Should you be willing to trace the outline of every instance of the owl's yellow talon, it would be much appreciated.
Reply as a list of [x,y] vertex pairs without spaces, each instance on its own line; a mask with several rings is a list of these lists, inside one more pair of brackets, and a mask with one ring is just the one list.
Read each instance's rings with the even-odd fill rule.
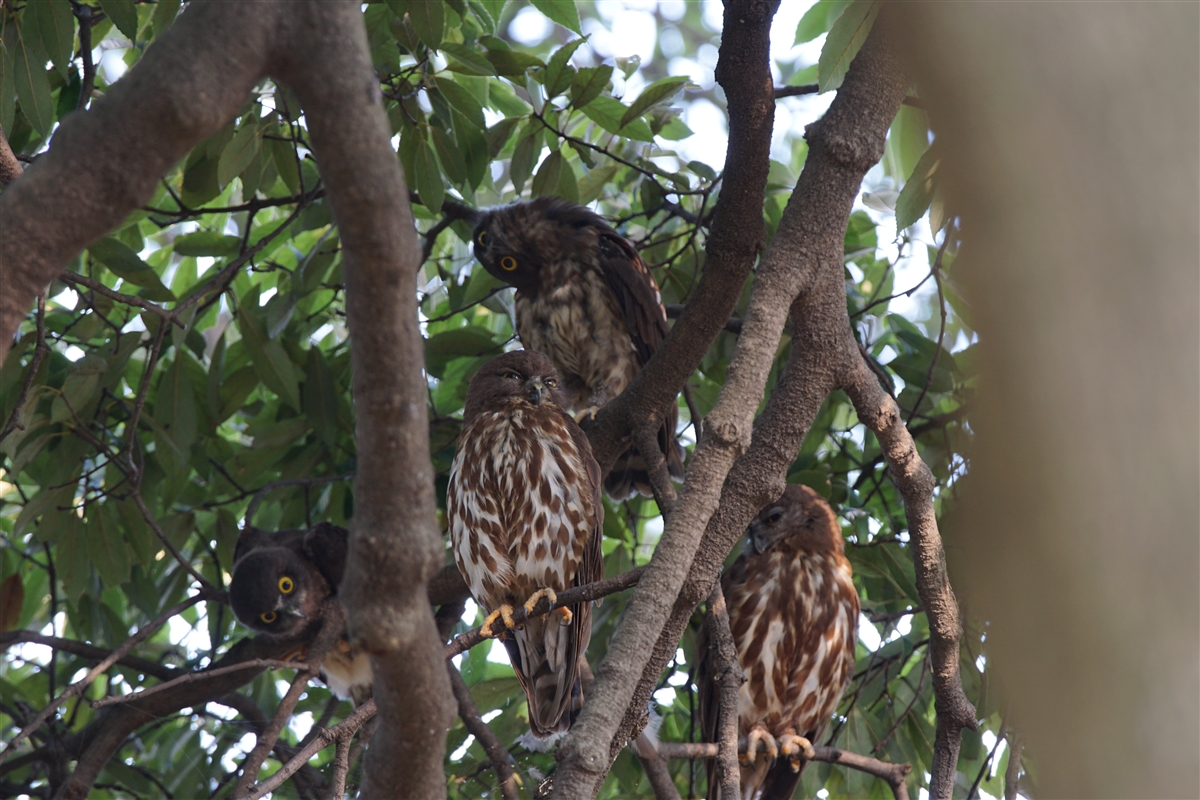
[[557,600],[556,592],[552,589],[548,588],[543,588],[538,590],[528,598],[524,605],[525,610],[528,616],[534,616],[535,609],[542,598],[548,598],[550,606],[552,609]]
[[595,419],[600,409],[600,406],[590,406],[575,413],[575,418],[578,423],[581,423],[588,419]]
[[[515,622],[512,615],[513,607],[507,604],[503,604],[498,608],[490,613],[485,619],[481,627],[481,633],[484,638],[497,638],[506,631],[515,628]],[[498,619],[503,625],[499,630],[494,629]]]
[[758,747],[760,743],[764,745],[766,755],[773,761],[777,758],[779,750],[775,739],[761,724],[753,726],[748,735],[746,753],[740,757],[741,762],[746,765],[753,764],[758,754]]
[[801,765],[801,755],[804,759],[813,760],[816,754],[811,742],[805,737],[797,735],[789,729],[779,739],[780,753],[789,758],[789,763],[793,772],[799,772]]

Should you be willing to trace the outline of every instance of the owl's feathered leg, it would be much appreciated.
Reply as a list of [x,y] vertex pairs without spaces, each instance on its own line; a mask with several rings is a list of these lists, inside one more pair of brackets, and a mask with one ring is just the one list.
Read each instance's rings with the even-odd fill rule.
[[[505,632],[514,629],[516,625],[512,615],[514,610],[513,605],[503,604],[487,616],[481,626],[481,635],[485,638],[497,638]],[[495,630],[495,625],[498,620],[503,624],[499,630]]]
[[769,756],[772,761],[778,756],[778,748],[776,740],[770,732],[761,724],[757,724],[748,732],[746,752],[738,757],[744,765],[753,764],[757,756],[759,743],[763,744],[765,748],[765,754]]
[[802,757],[812,761],[815,757],[815,751],[810,741],[805,737],[796,734],[793,728],[788,728],[778,739],[781,754],[789,758],[789,763],[793,772],[799,772],[802,765]]
[[[552,589],[547,587],[538,590],[528,598],[524,605],[525,610],[528,616],[533,616],[539,601],[543,598],[548,598],[551,608],[557,601],[557,597],[556,592]],[[564,607],[556,610],[561,612],[560,624],[565,625],[569,624],[572,619],[572,613],[568,608]],[[554,614],[553,610],[547,613]]]

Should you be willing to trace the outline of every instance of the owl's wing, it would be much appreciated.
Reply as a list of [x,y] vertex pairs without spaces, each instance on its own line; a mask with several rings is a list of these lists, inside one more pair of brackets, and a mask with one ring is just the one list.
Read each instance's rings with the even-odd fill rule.
[[593,456],[590,443],[586,435],[572,417],[565,410],[562,414],[564,422],[585,466],[592,496],[593,506],[593,518],[589,520],[591,535],[585,548],[582,562],[575,585],[583,585],[603,579],[604,575],[603,558],[601,545],[603,533],[604,509],[601,492],[602,486],[602,475],[598,464]]
[[348,551],[348,530],[327,522],[320,522],[304,534],[303,547],[305,556],[321,572],[335,594],[343,578]]
[[668,332],[666,316],[657,285],[648,267],[630,242],[612,231],[602,231],[599,238],[600,269],[606,283],[615,297],[626,323],[641,363],[645,364],[662,343]]

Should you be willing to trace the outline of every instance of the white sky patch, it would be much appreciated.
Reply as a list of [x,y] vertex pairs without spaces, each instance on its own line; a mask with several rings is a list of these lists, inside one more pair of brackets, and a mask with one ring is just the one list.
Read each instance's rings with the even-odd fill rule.
[[124,48],[118,49],[107,49],[98,47],[93,50],[93,59],[106,82],[110,85],[116,82],[129,70],[124,61]]
[[495,709],[480,716],[483,722],[487,723],[496,718],[502,714],[502,709]]
[[860,613],[859,625],[858,628],[859,640],[871,651],[877,650],[881,646],[882,641],[875,626],[865,615]]
[[475,739],[474,735],[468,735],[467,738],[459,748],[450,755],[450,761],[458,761],[462,759]]
[[314,718],[312,712],[306,711],[293,716],[287,725],[296,736],[298,740],[302,740],[310,731],[314,723]]
[[73,362],[77,361],[84,357],[87,354],[82,349],[74,345],[69,345],[63,353],[67,359]]
[[541,42],[549,35],[553,28],[553,23],[533,6],[527,6],[520,10],[509,24],[508,33],[512,39],[526,46],[532,46]]
[[676,150],[685,160],[697,160],[719,171],[724,167],[728,139],[726,118],[724,112],[709,100],[700,98],[688,105],[681,118],[696,135],[677,143]]
[[487,657],[487,661],[500,664],[510,664],[507,652],[503,644],[497,639],[492,639],[490,645]]
[[666,707],[671,705],[675,702],[676,693],[673,688],[667,687],[654,692],[655,701],[661,706]]

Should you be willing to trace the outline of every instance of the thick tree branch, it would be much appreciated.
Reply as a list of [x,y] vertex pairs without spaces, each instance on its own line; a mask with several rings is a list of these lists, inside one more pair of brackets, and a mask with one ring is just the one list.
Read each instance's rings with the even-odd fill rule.
[[779,0],[728,0],[716,76],[728,99],[729,137],[722,189],[714,209],[702,277],[680,318],[662,346],[622,394],[602,408],[593,422],[585,426],[600,468],[606,473],[623,449],[630,434],[652,420],[657,420],[675,399],[732,312],[765,238],[762,210],[769,164],[769,153],[775,106],[769,63],[769,28]]
[[20,177],[24,170],[11,149],[8,142],[2,126],[0,126],[0,188],[7,186]]
[[[824,398],[836,387],[844,364],[859,358],[846,313],[842,258],[846,223],[864,174],[882,154],[886,135],[908,84],[878,25],[854,61],[826,116],[807,130],[811,152],[754,282],[759,305],[775,298],[786,305],[791,297],[792,347],[788,362],[755,426],[749,449],[738,459],[720,491],[720,503],[709,521],[681,592],[670,595],[676,604],[658,639],[613,745],[623,742],[636,725],[636,711],[650,699],[659,675],[673,656],[695,608],[709,595],[722,563],[755,514],[782,491],[785,472],[794,459]],[[743,338],[751,332],[751,314],[746,315]],[[665,534],[659,550],[667,545]]]
[[346,573],[339,596],[347,610],[349,636],[370,652],[380,724],[367,755],[362,793],[368,797],[391,796],[399,785],[414,797],[444,794],[444,734],[455,709],[425,586],[444,562],[443,543],[436,525],[434,477],[430,460],[423,344],[415,302],[421,249],[400,164],[390,144],[391,134],[358,3],[313,2],[284,5],[285,48],[272,69],[293,89],[305,108],[308,130],[342,242],[356,418],[355,508]]

